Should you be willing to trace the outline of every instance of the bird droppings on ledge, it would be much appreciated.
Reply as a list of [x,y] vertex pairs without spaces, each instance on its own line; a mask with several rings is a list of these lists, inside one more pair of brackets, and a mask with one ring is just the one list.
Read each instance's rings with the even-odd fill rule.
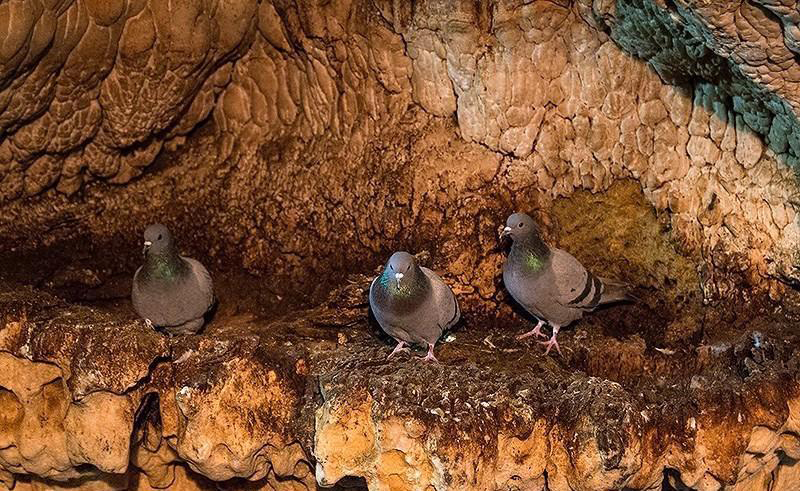
[[[550,483],[590,479],[611,487],[623,482],[656,482],[666,466],[680,470],[683,482],[697,482],[709,474],[724,484],[743,479],[737,459],[753,472],[774,464],[770,456],[796,450],[786,447],[800,418],[795,354],[800,342],[789,321],[766,311],[740,311],[736,325],[707,311],[702,341],[670,346],[671,355],[659,351],[657,336],[615,332],[616,316],[609,311],[563,332],[565,357],[544,356],[540,347],[513,339],[527,321],[519,318],[472,318],[468,327],[459,329],[456,341],[440,346],[440,364],[422,364],[417,353],[385,361],[390,348],[367,318],[363,305],[370,278],[357,275],[329,296],[344,301],[267,318],[222,312],[201,336],[164,338],[118,307],[89,308],[70,305],[38,290],[6,282],[0,283],[0,350],[7,380],[0,381],[20,415],[46,410],[33,394],[63,379],[63,392],[53,395],[61,408],[89,407],[87,416],[102,411],[91,394],[108,394],[120,410],[104,415],[104,428],[141,428],[141,408],[151,393],[158,397],[149,443],[135,439],[108,450],[116,456],[168,447],[171,459],[138,459],[137,470],[145,475],[180,474],[181,461],[213,480],[272,478],[276,461],[292,456],[286,472],[312,490],[315,475],[332,484],[346,476],[362,476],[369,485],[396,473],[411,488],[442,485],[455,490],[476,482],[479,489],[501,489],[506,481],[534,483],[546,473]],[[49,457],[15,457],[20,463],[53,479],[98,478],[105,474],[69,463],[97,458],[90,438],[78,449],[68,444]],[[57,430],[21,416],[34,430],[6,435],[19,444],[52,446],[53,441],[71,442],[80,420]],[[755,428],[768,428],[775,441],[759,454],[747,451]],[[45,369],[55,374],[23,384],[7,378],[23,362],[32,374]],[[130,361],[112,349],[109,334],[128,345],[147,349],[125,350]],[[224,444],[223,454],[202,442]],[[49,430],[47,441],[35,439]],[[30,348],[31,362],[21,355]],[[302,451],[289,450],[298,441]],[[753,342],[757,330],[760,348]]]

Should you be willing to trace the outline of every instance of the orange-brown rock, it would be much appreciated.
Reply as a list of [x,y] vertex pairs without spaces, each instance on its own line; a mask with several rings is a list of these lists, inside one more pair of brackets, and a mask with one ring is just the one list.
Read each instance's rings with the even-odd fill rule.
[[[96,241],[114,242],[156,217],[197,236],[191,247],[215,258],[235,260],[248,271],[289,281],[301,291],[325,268],[350,268],[349,256],[378,261],[385,249],[408,243],[435,243],[446,264],[467,266],[457,251],[471,251],[470,271],[489,270],[483,249],[494,223],[514,208],[550,212],[553,202],[578,190],[605,191],[620,178],[637,180],[650,204],[670,221],[674,238],[707,269],[722,272],[704,276],[704,291],[719,297],[732,297],[741,281],[777,296],[798,279],[794,264],[800,235],[795,209],[797,184],[793,170],[800,152],[797,118],[795,11],[766,2],[690,2],[678,9],[660,2],[516,1],[473,2],[434,0],[415,3],[354,1],[317,5],[312,2],[192,1],[167,6],[148,0],[106,2],[74,0],[51,5],[37,1],[8,3],[0,8],[5,27],[0,86],[0,207],[0,230],[10,242],[26,237],[49,243],[87,233]],[[492,279],[481,273],[460,283],[486,300]],[[332,262],[303,258],[334,257]],[[470,219],[481,209],[484,219]]]
[[[584,325],[562,333],[565,358],[544,357],[537,349],[514,340],[513,334],[524,326],[476,317],[438,349],[441,364],[424,364],[413,356],[386,362],[389,346],[371,332],[363,305],[369,277],[357,276],[320,306],[271,319],[221,312],[202,335],[168,339],[148,329],[126,309],[98,310],[68,305],[43,292],[6,282],[1,283],[0,369],[0,457],[5,485],[29,489],[123,489],[136,483],[136,489],[311,489],[359,480],[373,490],[443,489],[657,489],[664,480],[699,489],[767,489],[795,478],[793,462],[800,454],[796,350],[800,342],[790,322],[765,310],[741,309],[733,326],[726,312],[715,309],[705,315],[703,341],[663,339],[658,326],[629,324],[648,316],[645,306],[630,306],[594,316]],[[133,348],[112,357],[102,355],[113,346]]]
[[[797,167],[800,163],[800,16],[790,1],[427,0],[412,2],[377,0],[182,0],[9,0],[0,6],[0,487],[19,489],[307,489],[335,483],[380,489],[660,489],[663,480],[675,488],[781,490],[799,478],[797,371],[792,323],[799,307]],[[571,252],[595,272],[632,284],[641,302],[596,314],[564,333],[565,359],[549,359],[511,340],[521,321],[500,285],[497,226],[516,209],[533,213],[550,241]],[[363,292],[372,270],[397,248],[422,252],[460,295],[465,324],[441,349],[442,366],[384,362],[384,347],[369,329]],[[138,264],[140,230],[156,220],[172,227],[184,252],[209,264],[221,294],[220,310],[204,335],[170,340],[144,327],[128,309],[129,279]]]

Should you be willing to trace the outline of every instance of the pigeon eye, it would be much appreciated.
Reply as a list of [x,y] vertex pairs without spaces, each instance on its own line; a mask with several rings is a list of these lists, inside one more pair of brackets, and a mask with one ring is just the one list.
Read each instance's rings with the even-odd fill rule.
[[162,235],[160,233],[157,238],[157,240],[161,240],[162,239]]
[[389,266],[390,270],[394,271],[394,269],[391,263]]
[[518,226],[520,228],[522,228],[524,225],[521,221]]

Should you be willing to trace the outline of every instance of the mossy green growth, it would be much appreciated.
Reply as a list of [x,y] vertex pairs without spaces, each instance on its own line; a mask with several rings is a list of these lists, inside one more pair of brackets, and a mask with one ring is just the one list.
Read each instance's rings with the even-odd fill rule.
[[551,229],[557,234],[557,246],[571,253],[591,271],[600,276],[616,279],[641,287],[652,288],[675,309],[687,302],[700,301],[700,281],[696,266],[700,259],[681,254],[673,241],[668,224],[659,221],[654,208],[645,198],[638,182],[631,180],[621,180],[613,184],[607,191],[595,194],[587,191],[578,191],[568,198],[557,201],[553,207],[553,215],[556,222]]

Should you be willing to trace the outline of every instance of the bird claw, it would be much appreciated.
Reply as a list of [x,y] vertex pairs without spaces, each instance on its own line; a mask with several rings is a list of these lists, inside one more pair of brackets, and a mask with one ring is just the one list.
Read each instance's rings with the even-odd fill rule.
[[423,358],[423,362],[428,362],[439,363],[438,359],[434,356],[433,350],[434,346],[431,344],[429,344],[427,355]]
[[554,334],[548,341],[539,341],[539,343],[545,346],[546,346],[546,348],[545,355],[549,354],[550,351],[552,347],[555,347],[559,354],[563,357],[563,353],[561,351],[555,336]]
[[400,342],[388,356],[387,361],[393,358],[393,356],[400,352],[403,352],[410,353],[409,347],[405,347],[405,343],[404,342]]
[[429,352],[422,360],[422,361],[427,362],[439,363],[439,361],[434,355],[432,352]]
[[541,330],[544,324],[540,322],[535,328],[523,334],[516,336],[516,340],[522,340],[527,338],[531,336],[542,337],[547,338],[546,334],[542,333]]
[[149,319],[144,319],[144,320],[146,327],[151,329],[153,328],[153,324],[151,320]]

